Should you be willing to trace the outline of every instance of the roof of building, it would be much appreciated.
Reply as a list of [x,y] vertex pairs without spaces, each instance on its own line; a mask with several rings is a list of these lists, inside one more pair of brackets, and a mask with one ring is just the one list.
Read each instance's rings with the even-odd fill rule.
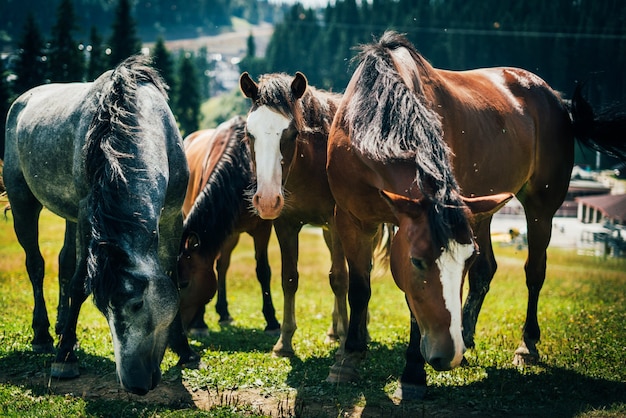
[[576,201],[599,211],[605,216],[613,220],[616,220],[620,222],[626,222],[626,194],[609,195],[591,196],[584,196],[575,198]]

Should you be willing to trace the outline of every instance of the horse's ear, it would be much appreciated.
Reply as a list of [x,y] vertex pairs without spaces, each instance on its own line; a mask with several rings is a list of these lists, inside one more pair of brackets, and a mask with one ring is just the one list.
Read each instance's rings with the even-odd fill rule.
[[295,76],[291,84],[291,88],[293,96],[296,100],[302,97],[305,92],[307,88],[308,82],[304,74],[300,72],[296,72]]
[[251,78],[248,72],[243,72],[240,77],[240,88],[243,94],[250,99],[255,100],[258,98],[258,86]]
[[421,200],[413,199],[384,190],[380,190],[379,192],[382,197],[390,207],[395,215],[397,216],[401,214],[407,215],[412,218],[415,218],[423,214],[424,210],[420,201]]
[[495,195],[476,197],[462,197],[462,199],[471,211],[475,221],[480,220],[492,215],[500,209],[510,200],[515,196],[511,193],[501,193]]

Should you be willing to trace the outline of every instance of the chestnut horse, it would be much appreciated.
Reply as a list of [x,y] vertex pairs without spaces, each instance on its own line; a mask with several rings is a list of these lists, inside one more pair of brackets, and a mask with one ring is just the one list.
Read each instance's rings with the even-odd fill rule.
[[[460,364],[464,347],[473,347],[477,316],[496,268],[490,237],[491,216],[508,194],[515,194],[524,207],[528,226],[528,256],[525,268],[529,298],[522,343],[515,353],[516,365],[539,358],[536,347],[540,335],[537,319],[537,301],[545,276],[547,247],[549,243],[553,216],[563,201],[567,192],[574,155],[574,136],[584,132],[598,136],[620,126],[623,139],[623,120],[603,125],[593,122],[589,106],[578,94],[572,99],[573,121],[566,104],[542,79],[526,71],[512,68],[493,68],[460,72],[434,69],[403,36],[387,31],[378,42],[364,46],[354,73],[335,118],[329,139],[327,176],[337,203],[336,223],[350,266],[349,299],[351,303],[351,317],[344,356],[331,369],[330,380],[345,380],[355,373],[354,368],[366,349],[365,339],[357,332],[370,296],[369,276],[371,259],[369,241],[374,225],[380,222],[395,222],[399,228],[391,247],[391,269],[395,282],[405,293],[412,315],[410,341],[397,395],[403,397],[419,396],[426,387],[424,360],[438,370],[446,370]],[[623,157],[626,149],[616,133],[613,138],[598,138],[594,144]],[[463,217],[463,202],[475,209],[477,196],[493,204],[480,205],[479,216]],[[461,294],[464,262],[469,271],[469,293],[461,314]],[[473,234],[480,250],[472,264],[468,263],[473,247]],[[577,118],[585,110],[587,117]]]
[[[191,332],[202,333],[207,328],[203,318],[205,310],[204,306],[214,295],[217,287],[216,309],[220,324],[230,324],[233,320],[228,310],[226,287],[226,273],[230,264],[230,258],[242,232],[246,232],[253,237],[257,264],[256,271],[262,294],[262,309],[266,322],[265,331],[269,333],[278,332],[280,327],[275,315],[270,286],[271,273],[267,251],[272,225],[271,221],[261,219],[248,211],[245,192],[253,183],[250,152],[244,139],[245,121],[242,117],[237,116],[221,124],[215,129],[196,131],[184,139],[185,152],[190,170],[190,178],[183,207],[184,220],[182,253],[179,259],[179,278],[181,285],[181,314],[184,326]],[[218,272],[216,282],[215,266]]]
[[335,202],[328,186],[325,167],[327,138],[331,123],[341,96],[309,86],[303,73],[296,73],[294,77],[284,74],[268,74],[261,76],[257,85],[246,72],[240,76],[240,87],[244,95],[253,101],[247,119],[247,136],[250,142],[257,182],[252,199],[252,205],[262,219],[274,219],[274,227],[281,251],[282,271],[282,283],[284,298],[284,314],[280,337],[273,349],[274,355],[289,356],[294,354],[292,339],[296,329],[295,306],[295,296],[298,286],[298,234],[305,223],[323,227],[325,241],[331,254],[330,284],[335,296],[332,325],[328,333],[329,338],[344,337],[348,322],[346,297],[348,280],[344,254],[336,233],[333,217]]

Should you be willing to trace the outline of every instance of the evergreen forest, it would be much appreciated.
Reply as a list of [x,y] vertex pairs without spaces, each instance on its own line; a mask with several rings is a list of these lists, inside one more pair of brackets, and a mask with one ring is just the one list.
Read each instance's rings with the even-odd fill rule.
[[[254,77],[267,72],[305,73],[311,85],[342,92],[351,76],[358,44],[369,43],[389,28],[405,33],[423,55],[437,68],[460,70],[491,66],[516,66],[534,72],[569,98],[577,82],[585,83],[584,93],[594,106],[608,106],[626,100],[626,3],[622,0],[522,0],[506,2],[498,0],[336,0],[319,9],[308,9],[297,3],[289,6],[269,0],[33,0],[26,1],[0,0],[0,47],[6,60],[0,63],[0,111],[4,112],[11,100],[26,89],[45,82],[91,80],[130,54],[138,52],[144,43],[155,43],[152,52],[156,65],[170,85],[174,111],[191,115],[183,130],[189,132],[198,126],[200,104],[211,96],[210,81],[201,76],[211,69],[206,48],[196,51],[168,51],[166,41],[232,31],[232,18],[236,17],[254,24],[268,22],[274,25],[273,34],[263,56],[259,56],[252,34],[248,40],[247,53],[239,64],[239,71],[249,71]],[[199,90],[188,103],[177,92]],[[89,52],[78,52],[83,45],[89,45]]]

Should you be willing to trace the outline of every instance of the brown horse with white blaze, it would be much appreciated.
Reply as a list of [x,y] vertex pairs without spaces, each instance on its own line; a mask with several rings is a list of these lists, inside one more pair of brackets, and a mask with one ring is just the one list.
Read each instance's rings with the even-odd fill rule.
[[322,226],[325,240],[331,254],[330,284],[335,296],[335,304],[329,337],[342,339],[348,323],[347,304],[347,269],[343,250],[335,232],[334,215],[335,202],[329,188],[326,175],[326,149],[328,133],[341,96],[309,86],[305,76],[301,73],[291,76],[284,74],[267,74],[260,77],[257,85],[246,72],[240,76],[240,87],[245,96],[253,100],[247,119],[247,136],[250,142],[257,182],[252,199],[252,205],[262,219],[274,219],[274,225],[281,251],[284,314],[280,338],[272,350],[276,355],[289,356],[294,354],[292,339],[296,329],[295,306],[295,296],[298,286],[298,235],[304,224]]
[[[575,134],[593,146],[624,158],[626,148],[616,132],[625,132],[623,119],[600,123],[594,119],[588,104],[577,93],[572,102],[573,121],[564,102],[540,77],[523,70],[511,68],[495,68],[458,72],[434,69],[404,36],[387,31],[378,42],[363,47],[359,65],[350,82],[335,118],[329,138],[327,176],[338,206],[336,222],[350,267],[351,318],[344,357],[331,368],[330,379],[339,381],[354,376],[354,368],[366,349],[366,341],[355,331],[369,300],[371,251],[368,244],[374,225],[381,222],[395,222],[399,228],[392,245],[391,266],[395,281],[405,293],[413,317],[406,367],[400,379],[399,397],[420,396],[426,386],[424,362],[430,363],[435,369],[444,370],[460,365],[463,344],[473,348],[475,327],[479,311],[496,268],[490,237],[490,223],[493,213],[514,193],[524,207],[528,225],[528,257],[525,267],[529,298],[522,343],[515,356],[518,364],[538,358],[536,344],[539,340],[537,305],[540,290],[545,279],[546,251],[550,238],[552,217],[566,196],[573,162]],[[462,278],[467,267],[469,271],[469,294],[464,304],[461,323],[461,300]],[[473,210],[466,226],[461,208],[466,205]],[[481,251],[469,258],[474,239]]]

